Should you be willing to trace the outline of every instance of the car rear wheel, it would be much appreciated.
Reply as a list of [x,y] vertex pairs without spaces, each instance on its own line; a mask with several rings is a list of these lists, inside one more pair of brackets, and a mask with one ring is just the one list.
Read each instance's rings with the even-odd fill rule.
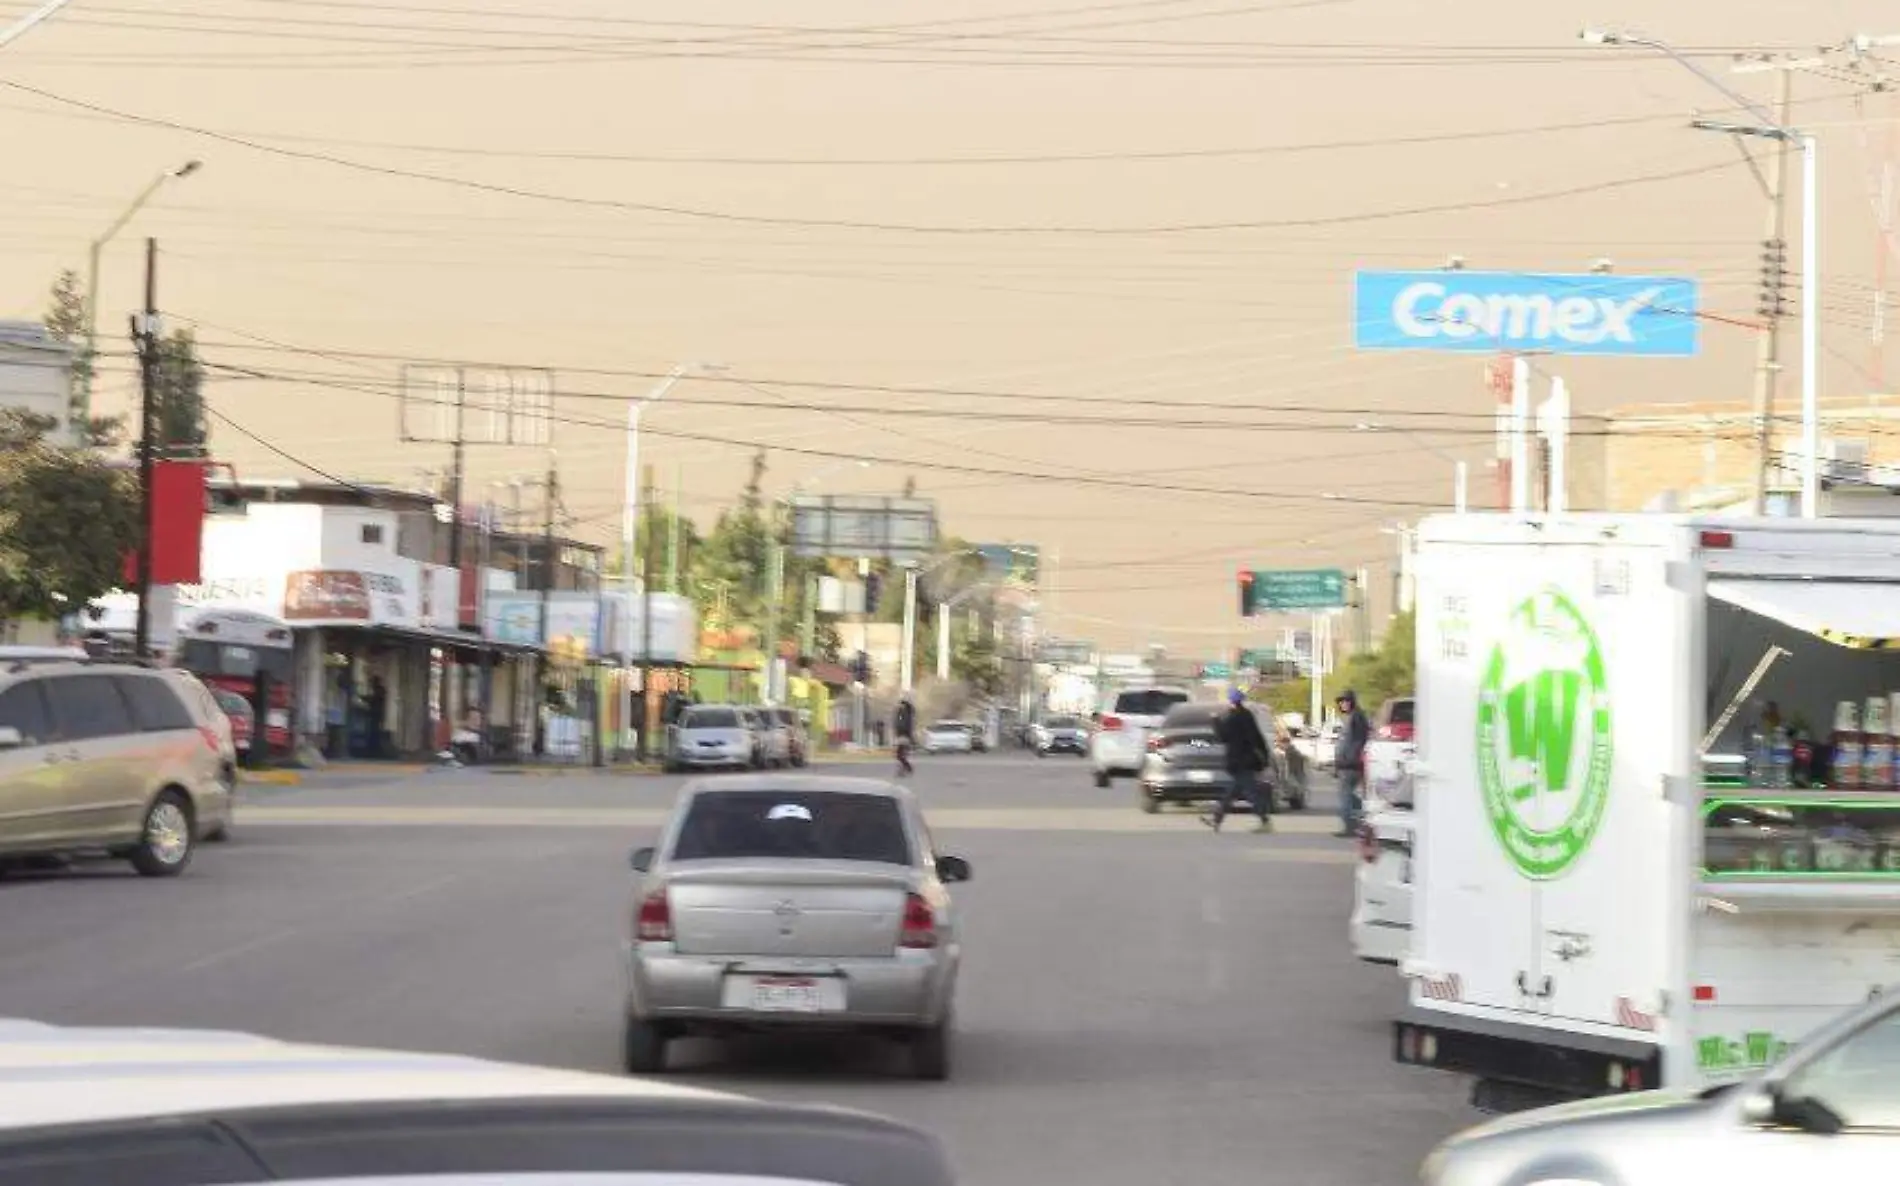
[[1140,804],[1143,813],[1154,814],[1158,813],[1161,805],[1160,797],[1144,788],[1140,794]]
[[130,852],[130,861],[139,874],[153,877],[176,876],[188,866],[195,850],[194,823],[190,804],[183,794],[172,788],[158,794],[147,808],[138,844]]
[[908,1052],[913,1076],[921,1080],[942,1081],[950,1076],[950,1025],[947,1020],[939,1025],[918,1030],[911,1038]]
[[1111,776],[1109,772],[1105,770],[1097,770],[1094,775],[1095,785],[1099,788],[1108,788],[1111,784]]
[[626,1021],[623,1042],[623,1062],[628,1074],[654,1074],[665,1070],[668,1039],[654,1024],[629,1016]]

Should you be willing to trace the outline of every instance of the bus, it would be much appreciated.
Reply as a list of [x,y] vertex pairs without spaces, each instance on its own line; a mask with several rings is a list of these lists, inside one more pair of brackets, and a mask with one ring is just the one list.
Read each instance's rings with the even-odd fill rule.
[[270,688],[267,720],[258,723],[272,756],[289,756],[295,747],[291,716],[294,675],[294,634],[285,622],[268,614],[240,609],[205,609],[191,616],[179,629],[177,644],[170,655],[170,665],[191,672],[216,693],[233,694],[255,704],[256,677],[260,669],[268,675]]

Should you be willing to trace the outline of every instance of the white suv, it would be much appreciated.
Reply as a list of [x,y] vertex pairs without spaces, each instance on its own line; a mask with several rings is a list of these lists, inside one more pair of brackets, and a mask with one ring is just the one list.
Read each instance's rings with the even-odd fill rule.
[[1159,686],[1131,686],[1118,689],[1105,703],[1089,740],[1089,755],[1097,787],[1107,787],[1116,775],[1136,776],[1142,768],[1149,731],[1159,726],[1169,709],[1191,699],[1185,688]]

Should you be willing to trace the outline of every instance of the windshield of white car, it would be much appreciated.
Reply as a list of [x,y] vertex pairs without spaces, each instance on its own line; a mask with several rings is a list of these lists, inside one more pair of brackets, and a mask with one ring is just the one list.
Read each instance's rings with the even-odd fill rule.
[[1136,716],[1164,716],[1172,707],[1187,702],[1188,698],[1186,692],[1157,689],[1138,690],[1118,693],[1113,710],[1116,714]]
[[680,727],[685,729],[738,728],[740,724],[738,714],[730,708],[714,707],[692,708],[681,718]]
[[672,854],[673,861],[762,858],[859,861],[906,865],[912,864],[911,849],[897,801],[890,796],[830,791],[790,790],[703,791],[693,797]]
[[1052,729],[1072,729],[1078,727],[1076,718],[1069,716],[1058,716],[1047,718],[1045,726]]

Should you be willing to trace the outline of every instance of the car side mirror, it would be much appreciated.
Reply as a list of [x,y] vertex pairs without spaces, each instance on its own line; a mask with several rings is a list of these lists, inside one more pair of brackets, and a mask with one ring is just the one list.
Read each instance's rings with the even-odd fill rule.
[[630,865],[633,870],[640,873],[646,873],[650,871],[656,855],[655,849],[651,847],[644,847],[633,850],[630,857]]
[[955,856],[938,856],[935,863],[938,877],[946,883],[966,882],[972,879],[972,868],[966,859]]
[[7,726],[0,726],[0,750],[9,750],[23,747],[25,743],[23,735],[17,727]]

